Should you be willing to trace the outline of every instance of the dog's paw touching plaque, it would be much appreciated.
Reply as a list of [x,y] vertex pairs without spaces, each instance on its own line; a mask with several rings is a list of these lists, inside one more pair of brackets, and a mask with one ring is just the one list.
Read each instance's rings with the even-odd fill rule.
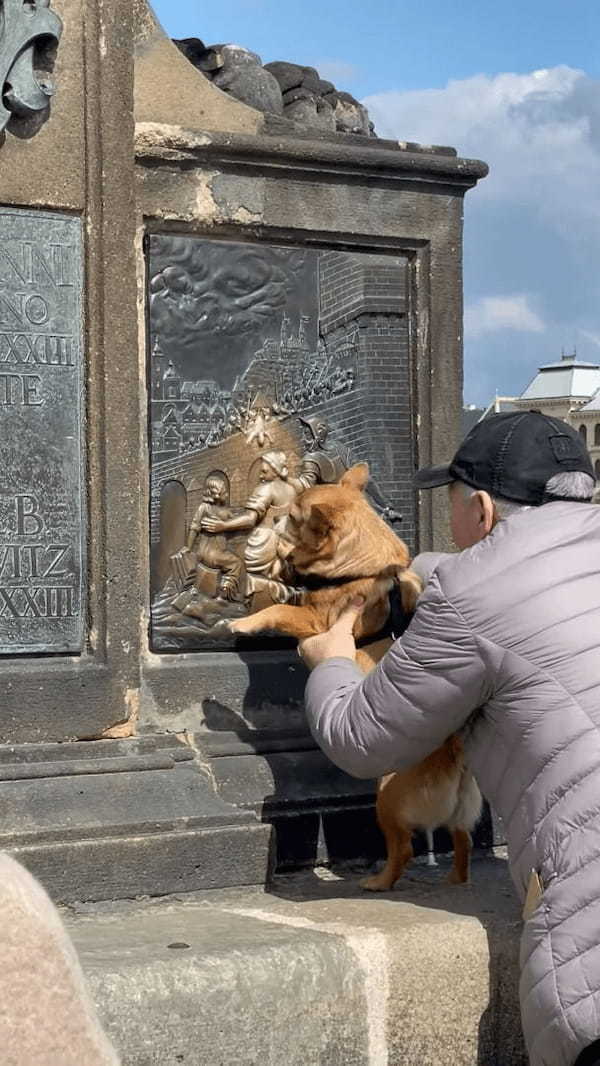
[[242,634],[251,631],[252,626],[250,618],[242,618],[234,620],[225,620],[225,624],[229,633],[238,633]]

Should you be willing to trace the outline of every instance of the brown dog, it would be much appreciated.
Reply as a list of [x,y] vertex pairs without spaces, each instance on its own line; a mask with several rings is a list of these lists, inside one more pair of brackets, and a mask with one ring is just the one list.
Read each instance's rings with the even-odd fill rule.
[[[276,605],[228,624],[231,631],[248,634],[270,629],[301,639],[327,631],[357,596],[366,601],[353,631],[357,642],[377,634],[384,626],[389,614],[388,593],[397,582],[404,610],[413,612],[421,589],[420,579],[408,569],[409,555],[406,546],[373,511],[362,493],[370,477],[367,464],[358,464],[344,474],[338,485],[318,485],[302,493],[291,510],[288,528],[293,547],[290,558],[295,570],[308,586],[302,606]],[[429,830],[446,825],[453,835],[454,863],[448,879],[456,883],[469,881],[470,833],[481,812],[481,797],[477,785],[465,765],[461,740],[451,735],[441,747],[412,769],[387,775],[378,783],[377,817],[387,844],[387,862],[382,872],[365,880],[362,885],[373,892],[391,889],[412,857],[412,834],[415,829]],[[380,659],[393,641],[386,637],[357,651],[357,664],[367,673]]]

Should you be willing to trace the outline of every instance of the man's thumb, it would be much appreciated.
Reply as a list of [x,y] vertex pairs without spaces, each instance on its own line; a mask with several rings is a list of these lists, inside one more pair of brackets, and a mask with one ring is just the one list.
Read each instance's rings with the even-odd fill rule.
[[357,618],[364,607],[365,603],[365,599],[361,596],[356,596],[340,615],[336,623],[337,627],[351,633]]

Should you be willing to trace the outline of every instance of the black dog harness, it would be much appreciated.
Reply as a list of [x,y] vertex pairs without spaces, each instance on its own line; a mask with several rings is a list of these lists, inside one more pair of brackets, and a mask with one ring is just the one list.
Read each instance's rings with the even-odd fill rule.
[[[394,583],[388,595],[389,607],[388,617],[384,625],[377,633],[361,639],[357,644],[357,649],[386,638],[395,640],[405,632],[413,616],[413,612],[406,611],[403,607],[398,583]],[[317,591],[324,588],[331,588],[340,587],[351,582],[365,579],[365,575],[351,575],[330,578],[313,574],[301,575],[303,589],[307,591]],[[367,577],[376,577],[379,575],[367,575]]]

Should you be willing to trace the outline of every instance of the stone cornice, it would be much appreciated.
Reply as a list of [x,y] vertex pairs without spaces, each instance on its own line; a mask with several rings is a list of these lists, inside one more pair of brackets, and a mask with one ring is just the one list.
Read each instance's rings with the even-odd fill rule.
[[340,135],[334,138],[281,135],[226,133],[210,131],[199,133],[176,126],[146,122],[137,124],[135,146],[137,163],[148,167],[253,166],[265,171],[307,171],[330,172],[340,176],[374,174],[384,180],[423,182],[456,186],[463,190],[469,189],[489,172],[483,161],[459,158],[447,151],[405,148],[400,143]]
[[584,397],[567,397],[569,396],[546,398],[542,397],[536,398],[517,398],[512,401],[519,409],[529,410],[533,409],[553,407],[564,407],[573,408],[579,412],[578,405],[588,403],[590,398],[589,395]]

